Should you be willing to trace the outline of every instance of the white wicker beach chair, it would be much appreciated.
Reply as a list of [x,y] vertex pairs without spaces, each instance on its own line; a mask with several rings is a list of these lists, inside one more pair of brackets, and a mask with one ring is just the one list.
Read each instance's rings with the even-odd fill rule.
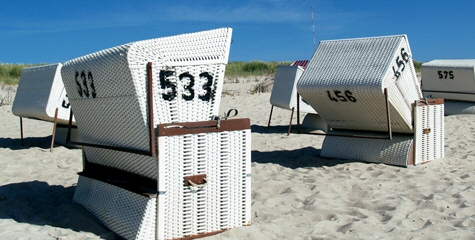
[[421,70],[422,76],[422,90],[424,97],[437,98],[445,98],[445,115],[462,114],[475,114],[475,59],[470,59],[468,60],[435,60],[422,64]]
[[[303,67],[297,65],[293,66],[287,66],[279,65],[276,73],[272,91],[270,99],[271,107],[268,123],[268,127],[270,127],[274,107],[278,107],[283,109],[290,110],[291,112],[289,127],[287,135],[289,135],[291,130],[294,112],[297,110],[297,120],[300,125],[300,119],[299,121],[300,112],[313,114],[317,114],[315,110],[300,96],[297,93],[297,87],[296,89],[297,82],[304,71]],[[322,128],[326,128],[324,125]]]
[[[57,124],[64,126],[68,124],[70,112],[70,104],[62,81],[60,72],[62,67],[62,63],[48,65],[28,68],[23,69],[22,75],[20,81],[17,91],[12,109],[13,114],[20,117],[21,138],[23,143],[23,129],[22,118],[31,118],[55,123],[53,130],[53,143],[55,139]],[[75,125],[74,120],[71,124]]]
[[[443,157],[443,101],[433,101],[425,103],[420,101],[422,97],[412,60],[412,55],[406,35],[326,41],[322,41],[297,85],[298,91],[328,124],[332,130],[326,137],[322,147],[321,156],[325,157],[350,159],[406,166],[411,163],[418,164],[433,159]],[[433,140],[428,145],[419,138],[423,132],[425,137]],[[424,151],[423,157],[416,151]],[[382,140],[382,138],[392,138],[392,140]],[[413,147],[417,153],[412,152]],[[424,126],[422,131],[419,126]]]
[[[225,69],[230,49],[232,29],[224,28],[213,30],[135,42],[94,53],[66,62],[62,70],[63,81],[70,94],[68,94],[83,141],[86,166],[80,178],[74,200],[91,212],[108,227],[125,239],[160,239],[199,235],[248,224],[250,220],[250,120],[222,120],[209,121],[218,114]],[[193,179],[197,186],[189,186],[187,178]],[[187,130],[178,134],[167,134],[173,130]],[[170,129],[166,131],[157,130],[157,125]],[[133,186],[120,184],[131,180]],[[158,145],[155,137],[158,133]],[[108,176],[103,172],[112,172]]]

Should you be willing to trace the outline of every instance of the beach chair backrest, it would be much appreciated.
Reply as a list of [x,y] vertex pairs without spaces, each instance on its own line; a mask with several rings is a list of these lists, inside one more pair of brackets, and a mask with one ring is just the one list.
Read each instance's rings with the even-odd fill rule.
[[[297,107],[297,90],[296,85],[304,70],[301,66],[287,66],[279,65],[276,74],[272,92],[271,94],[270,103],[274,106],[285,109],[290,110]],[[300,97],[300,112],[315,113],[315,110],[303,100]]]
[[66,89],[70,92],[69,97],[83,141],[93,143],[144,150],[149,150],[149,122],[148,83],[147,64],[152,62],[154,126],[162,123],[200,121],[209,120],[211,116],[218,114],[225,69],[228,59],[231,41],[232,29],[227,28],[213,30],[135,42],[107,49],[65,62],[62,72],[62,76]]
[[298,82],[297,89],[299,93],[318,113],[328,124],[329,128],[338,129],[376,131],[388,131],[387,109],[384,89],[387,89],[392,127],[392,132],[413,133],[412,119],[412,105],[414,101],[420,99],[422,95],[413,64],[410,46],[406,35],[391,36],[338,40],[322,41],[319,45],[305,71]]
[[13,114],[20,117],[31,118],[54,122],[56,108],[58,108],[58,123],[67,124],[68,122],[70,111],[69,101],[66,95],[66,91],[62,81],[60,72],[62,67],[61,63],[32,67],[23,69],[22,74],[15,98],[12,109]]

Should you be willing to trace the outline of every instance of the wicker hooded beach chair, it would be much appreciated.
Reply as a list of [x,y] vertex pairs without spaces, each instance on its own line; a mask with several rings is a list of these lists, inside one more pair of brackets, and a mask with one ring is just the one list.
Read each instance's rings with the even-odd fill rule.
[[331,130],[325,138],[321,152],[322,157],[349,159],[405,166],[412,164],[418,164],[444,156],[443,143],[443,100],[422,101],[422,95],[412,61],[412,55],[406,35],[366,38],[322,41],[297,85],[297,90],[328,124]]
[[[13,114],[20,117],[21,138],[23,144],[23,123],[22,118],[28,118],[51,122],[55,123],[53,129],[53,133],[52,148],[54,142],[57,128],[62,129],[63,137],[63,143],[66,137],[66,128],[61,126],[67,126],[70,113],[70,104],[62,81],[60,72],[62,67],[61,63],[32,67],[23,69],[22,74],[12,109]],[[73,132],[77,135],[77,131]],[[73,120],[73,125],[76,125]]]
[[421,68],[422,78],[422,92],[425,97],[438,98],[445,98],[445,115],[464,114],[475,114],[475,59],[467,59],[465,60],[434,60],[429,62],[423,63]]
[[300,118],[299,113],[301,112],[305,113],[316,114],[315,110],[309,105],[297,94],[297,90],[296,86],[299,79],[304,71],[304,67],[298,65],[294,65],[290,66],[279,65],[276,73],[272,91],[270,99],[271,109],[268,122],[268,127],[270,127],[274,107],[290,110],[291,112],[290,120],[287,135],[289,135],[291,130],[294,113],[297,109],[297,122],[300,126]]
[[84,148],[84,169],[80,176],[73,200],[95,215],[102,223],[120,236],[127,239],[164,239],[191,236],[202,236],[250,223],[251,170],[250,165],[250,119],[217,119],[225,70],[228,59],[231,41],[232,28],[213,30],[134,42],[94,53],[66,62],[62,70],[63,81],[70,94],[68,94],[81,134]]

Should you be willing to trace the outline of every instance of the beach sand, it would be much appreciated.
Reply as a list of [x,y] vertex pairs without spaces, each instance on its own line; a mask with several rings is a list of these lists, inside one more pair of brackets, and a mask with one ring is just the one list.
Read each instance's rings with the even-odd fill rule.
[[[258,79],[241,80],[237,83],[225,83],[220,111],[220,115],[233,107],[239,111],[238,117],[251,119],[252,131],[252,226],[238,227],[204,239],[435,239],[475,239],[475,115],[457,115],[445,117],[445,157],[420,166],[411,166],[407,168],[347,160],[325,159],[319,157],[324,136],[297,134],[295,130],[287,137],[290,111],[274,108],[271,127],[267,128],[270,109],[270,93],[251,94],[249,90]],[[21,145],[19,119],[11,113],[12,105],[1,105],[0,113],[0,239],[116,239],[116,235],[104,227],[80,206],[71,202],[82,165],[81,150],[57,145],[50,151],[52,123],[24,118],[24,146]],[[7,92],[3,90],[0,95],[5,98]]]

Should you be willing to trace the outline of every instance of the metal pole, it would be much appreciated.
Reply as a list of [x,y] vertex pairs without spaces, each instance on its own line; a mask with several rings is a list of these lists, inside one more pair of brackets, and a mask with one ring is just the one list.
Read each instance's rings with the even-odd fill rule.
[[50,152],[53,152],[54,144],[55,137],[56,133],[57,126],[58,114],[58,108],[56,108],[55,113],[55,117],[53,129],[52,138],[50,150]]

